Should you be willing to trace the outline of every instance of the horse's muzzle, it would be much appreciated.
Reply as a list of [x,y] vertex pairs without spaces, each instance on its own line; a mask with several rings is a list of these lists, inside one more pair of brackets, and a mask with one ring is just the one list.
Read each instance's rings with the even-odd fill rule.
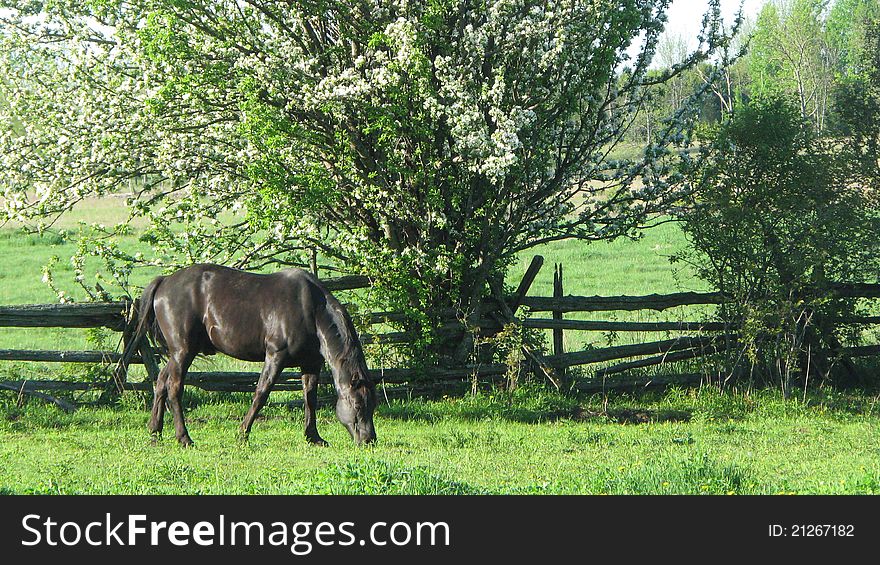
[[354,432],[352,436],[355,442],[359,445],[364,445],[373,444],[376,440],[376,434],[372,425],[359,428],[355,428]]

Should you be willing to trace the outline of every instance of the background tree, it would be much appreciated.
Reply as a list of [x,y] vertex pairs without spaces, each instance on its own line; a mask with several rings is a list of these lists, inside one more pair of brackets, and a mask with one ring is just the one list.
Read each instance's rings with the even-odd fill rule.
[[771,0],[765,4],[760,13],[751,40],[750,67],[754,95],[791,94],[798,102],[801,114],[812,121],[817,131],[822,131],[825,127],[834,63],[825,29],[824,15],[828,4],[828,0]]
[[[686,38],[682,34],[668,33],[662,36],[658,44],[656,61],[661,69],[670,69],[687,60],[688,50]],[[688,85],[688,73],[681,73],[671,78],[664,84],[668,93],[668,105],[672,108],[679,108],[683,106],[694,89],[692,85]]]
[[729,370],[750,372],[759,378],[780,382],[787,393],[796,380],[814,375],[829,377],[830,366],[824,353],[839,348],[842,339],[830,321],[839,316],[855,315],[856,303],[836,297],[830,283],[875,282],[880,272],[878,249],[880,222],[876,214],[876,196],[864,190],[849,165],[850,155],[835,143],[821,140],[808,120],[801,115],[799,101],[771,95],[751,102],[718,129],[713,145],[704,149],[709,155],[688,175],[694,183],[690,204],[679,212],[691,249],[678,258],[693,263],[699,276],[734,299],[720,311],[723,319],[741,329],[748,356],[731,356]]
[[714,69],[704,64],[697,67],[702,80],[711,85],[711,89],[717,104],[717,113],[706,112],[702,114],[707,117],[704,121],[717,122],[734,114],[739,103],[749,99],[751,91],[751,78],[749,72],[749,60],[748,56],[749,42],[753,34],[754,24],[750,19],[745,19],[732,36],[729,44],[722,47],[719,54],[720,62],[717,69],[718,77],[714,79],[710,74]]
[[880,7],[878,14],[863,22],[857,20],[859,33],[849,44],[851,64],[847,65],[835,85],[834,94],[834,111],[838,132],[843,138],[843,144],[852,156],[851,162],[856,168],[861,184],[866,191],[880,192]]
[[827,17],[826,26],[829,47],[835,63],[835,71],[840,75],[860,74],[872,60],[871,54],[866,51],[866,41],[871,22],[880,18],[880,4],[875,0],[836,0],[831,7]]
[[[488,279],[500,279],[516,253],[541,243],[567,238],[598,239],[624,234],[671,200],[674,180],[666,177],[671,144],[684,140],[687,128],[684,111],[664,126],[642,156],[625,162],[610,158],[651,84],[663,82],[699,62],[723,40],[717,0],[712,0],[698,49],[672,71],[649,77],[649,67],[665,22],[666,0],[569,0],[551,3],[530,0],[381,2],[372,0],[286,2],[177,0],[62,2],[3,2],[0,70],[10,81],[3,86],[13,113],[25,122],[25,134],[3,131],[0,177],[7,217],[25,220],[51,218],[86,197],[116,191],[135,179],[138,188],[128,202],[133,216],[145,216],[152,224],[143,237],[156,249],[155,257],[128,257],[108,240],[84,244],[85,252],[105,255],[120,264],[172,265],[208,260],[250,268],[307,263],[309,250],[319,249],[326,267],[371,275],[392,304],[421,314],[415,325],[429,332],[435,325],[424,314],[454,307],[464,318],[477,319]],[[634,60],[626,55],[633,40],[642,44]],[[460,361],[469,346],[465,339],[453,354]],[[626,80],[617,80],[625,63],[629,68]]]

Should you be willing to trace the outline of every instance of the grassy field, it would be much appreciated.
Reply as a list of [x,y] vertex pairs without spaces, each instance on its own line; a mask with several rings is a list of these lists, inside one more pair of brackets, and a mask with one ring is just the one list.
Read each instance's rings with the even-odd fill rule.
[[[153,447],[146,431],[148,394],[128,392],[116,406],[87,406],[69,415],[35,400],[19,403],[15,393],[0,392],[0,493],[348,493],[423,494],[530,493],[737,494],[820,493],[877,494],[880,490],[880,398],[868,393],[846,395],[822,389],[784,401],[776,391],[729,391],[722,394],[711,388],[633,395],[563,397],[530,384],[513,392],[496,391],[436,400],[381,400],[375,419],[380,441],[370,448],[355,447],[327,405],[319,411],[319,429],[331,447],[313,448],[302,439],[302,411],[288,404],[297,394],[274,392],[246,447],[236,443],[238,425],[250,401],[248,395],[187,391],[187,417],[196,449],[182,450],[175,443],[169,416],[166,420],[166,440]],[[564,262],[567,294],[630,294],[703,289],[688,272],[676,273],[666,258],[685,244],[678,229],[668,224],[647,232],[642,240],[591,244],[558,243],[539,250],[547,262],[531,293],[549,296],[554,262]],[[7,228],[0,231],[0,304],[52,302],[55,296],[40,282],[42,266],[55,254],[63,266],[74,246],[56,233],[38,237]],[[101,338],[78,330],[17,330],[0,328],[0,348],[91,348]],[[3,362],[0,378],[40,378],[79,371],[88,379],[88,369]],[[109,223],[125,215],[117,202],[101,200],[65,219],[66,228],[79,219]],[[602,338],[569,332],[567,347]],[[526,255],[510,272],[516,282],[531,257]],[[236,366],[226,361],[212,360],[215,369]],[[137,273],[135,282],[143,283],[154,273]],[[142,246],[133,235],[124,245]],[[117,336],[104,336],[111,348]]]
[[69,415],[32,402],[20,410],[6,403],[0,430],[0,490],[13,493],[174,493],[525,494],[546,493],[683,494],[880,493],[880,426],[876,399],[816,393],[803,400],[784,401],[774,392],[722,395],[713,391],[670,391],[660,396],[614,397],[604,411],[601,398],[570,398],[524,389],[514,393],[497,393],[434,401],[393,401],[380,407],[376,419],[379,443],[366,449],[354,446],[329,409],[320,410],[319,429],[332,446],[320,449],[302,441],[301,412],[277,403],[266,408],[245,448],[236,442],[237,425],[246,407],[246,399],[197,393],[190,396],[189,422],[196,449],[178,448],[169,424],[165,429],[170,436],[157,446],[150,445],[145,426],[147,414],[134,394],[122,406],[81,410]]
[[[641,295],[687,291],[710,291],[704,282],[695,277],[688,265],[670,263],[670,257],[680,252],[687,245],[682,231],[676,224],[666,223],[645,231],[641,238],[636,240],[625,239],[587,244],[574,241],[563,241],[541,246],[519,257],[518,262],[509,270],[508,283],[515,286],[524,274],[533,256],[540,255],[544,257],[544,264],[528,294],[534,296],[553,296],[554,264],[561,264],[563,269],[564,294],[587,296]],[[593,319],[617,321],[674,321],[699,320],[714,307],[690,306],[675,308],[662,312],[641,311],[629,312],[567,313],[566,319]],[[563,333],[565,351],[578,351],[588,347],[640,343],[672,337],[677,334],[666,332],[635,332],[615,334],[570,331]],[[546,331],[546,343],[552,343],[551,332]],[[550,317],[550,312],[542,312],[537,317]]]

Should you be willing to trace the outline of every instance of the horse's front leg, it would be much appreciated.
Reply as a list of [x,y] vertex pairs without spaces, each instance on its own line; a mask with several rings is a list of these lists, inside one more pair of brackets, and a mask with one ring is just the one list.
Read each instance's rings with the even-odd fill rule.
[[318,376],[317,371],[313,372],[307,372],[304,368],[302,376],[302,380],[304,399],[305,425],[305,437],[310,443],[323,446],[329,445],[326,441],[322,439],[318,433],[316,421],[317,399],[317,390]]
[[279,352],[275,352],[271,353],[267,352],[263,367],[256,388],[252,404],[241,425],[240,434],[241,441],[247,441],[252,426],[255,419],[261,408],[265,405],[272,387],[283,368],[283,354]]

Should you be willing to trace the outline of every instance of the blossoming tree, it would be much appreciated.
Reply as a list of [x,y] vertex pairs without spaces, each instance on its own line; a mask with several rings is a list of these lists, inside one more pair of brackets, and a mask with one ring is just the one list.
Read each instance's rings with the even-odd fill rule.
[[89,196],[128,191],[131,216],[151,220],[143,238],[153,244],[154,256],[126,256],[109,238],[84,243],[83,252],[103,255],[117,265],[169,265],[209,260],[248,268],[308,263],[311,251],[339,270],[371,275],[391,301],[420,313],[427,329],[431,311],[450,307],[474,319],[490,278],[499,279],[518,251],[563,238],[600,239],[627,233],[653,212],[663,211],[673,196],[669,148],[685,139],[687,106],[672,117],[640,157],[621,161],[614,151],[654,82],[661,82],[704,59],[724,39],[718,0],[710,2],[697,49],[680,64],[661,74],[647,73],[664,25],[668,0],[394,0],[309,0],[295,3],[260,0],[147,0],[0,2],[0,87],[5,98],[0,175],[5,217],[44,223]]

